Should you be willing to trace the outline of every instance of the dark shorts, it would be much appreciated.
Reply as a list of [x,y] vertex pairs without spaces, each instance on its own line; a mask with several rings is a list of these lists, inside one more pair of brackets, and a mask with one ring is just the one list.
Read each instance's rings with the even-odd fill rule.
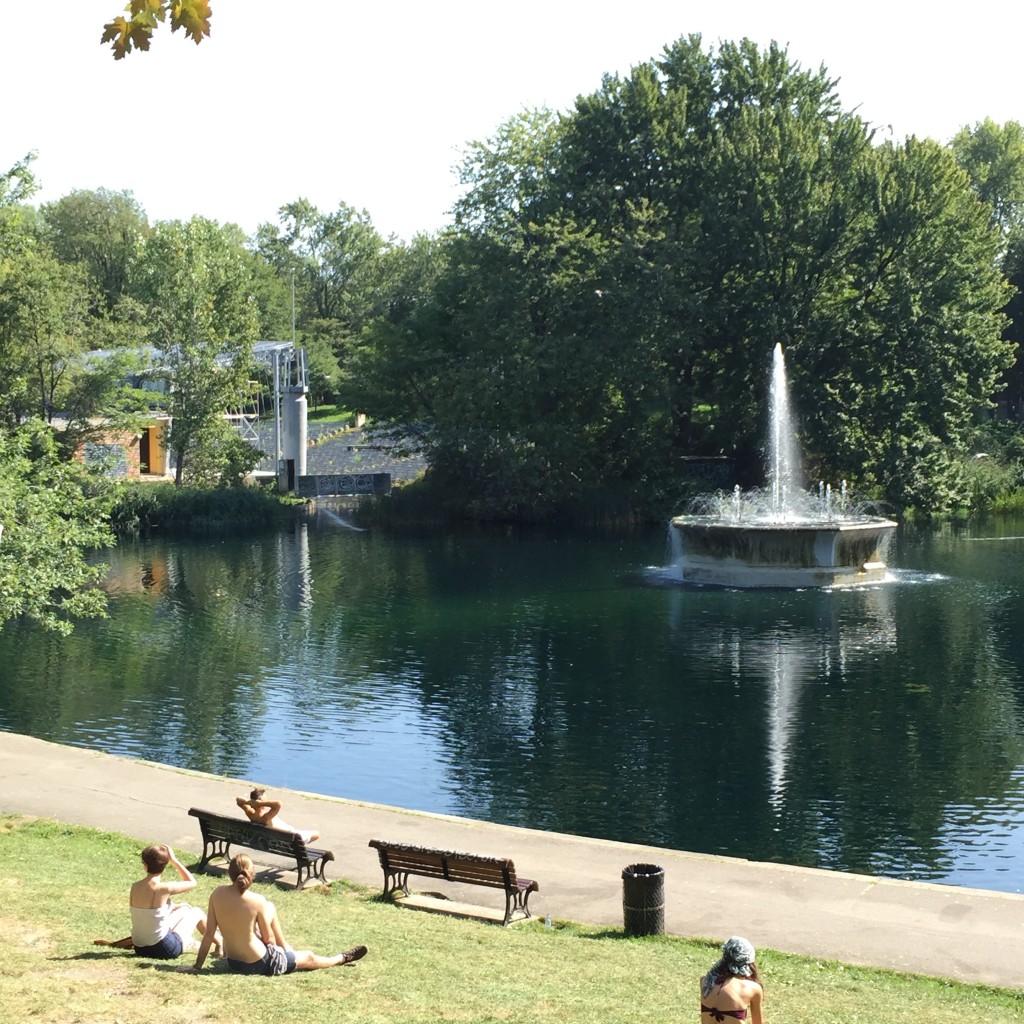
[[148,946],[135,946],[134,951],[137,956],[166,960],[175,959],[180,956],[183,950],[183,942],[178,934],[172,931],[156,944]]
[[296,968],[295,952],[285,950],[281,947],[268,943],[264,957],[254,962],[245,962],[227,957],[228,968],[231,972],[239,974],[256,975],[271,977],[292,973]]

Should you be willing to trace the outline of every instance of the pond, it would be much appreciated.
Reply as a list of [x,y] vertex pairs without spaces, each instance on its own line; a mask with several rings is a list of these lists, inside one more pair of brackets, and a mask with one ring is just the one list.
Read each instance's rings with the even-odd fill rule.
[[18,623],[0,631],[0,729],[284,787],[517,825],[695,851],[1020,892],[1024,884],[1024,522],[1004,520],[958,529],[897,531],[888,559],[897,581],[856,590],[768,592],[683,589],[666,574],[666,530],[611,534],[497,532],[396,535],[350,529],[341,513],[326,507],[287,532],[251,539],[123,545],[108,555],[111,618],[78,626],[66,640]]

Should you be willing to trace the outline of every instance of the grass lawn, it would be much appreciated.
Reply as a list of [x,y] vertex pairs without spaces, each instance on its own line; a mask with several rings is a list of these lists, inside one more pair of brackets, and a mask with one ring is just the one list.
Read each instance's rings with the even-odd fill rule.
[[332,404],[323,404],[315,408],[310,407],[307,412],[308,421],[325,423],[330,422],[336,422],[340,426],[346,424],[354,415],[352,411]]
[[[274,979],[234,977],[215,959],[198,976],[176,973],[173,963],[142,960],[127,952],[94,947],[91,939],[128,933],[127,887],[141,875],[138,855],[144,843],[122,836],[44,820],[0,816],[0,927],[6,940],[0,967],[0,1022],[166,1024],[203,1022],[413,1024],[443,1022],[554,1022],[558,1024],[698,1022],[698,979],[716,957],[716,947],[672,937],[626,938],[618,931],[558,922],[548,930],[540,920],[508,928],[396,907],[378,900],[377,892],[339,882],[298,892],[259,881],[256,886],[276,903],[291,945],[329,954],[363,942],[370,954],[356,965]],[[834,1022],[938,1024],[1019,1019],[1024,1013],[1024,993],[861,969],[760,950],[758,961],[766,987],[766,1018],[769,1024],[823,1024]],[[201,904],[221,876],[202,876],[190,902]]]

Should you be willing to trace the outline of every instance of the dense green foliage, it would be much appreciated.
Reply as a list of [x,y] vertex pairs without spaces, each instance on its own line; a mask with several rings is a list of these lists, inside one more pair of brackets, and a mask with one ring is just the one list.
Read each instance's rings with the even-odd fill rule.
[[927,140],[875,146],[868,125],[841,110],[828,74],[802,70],[775,45],[763,52],[747,41],[706,51],[690,36],[623,78],[611,77],[564,116],[525,113],[506,123],[489,143],[473,146],[462,171],[467,190],[421,303],[365,331],[342,398],[424,437],[434,471],[473,494],[480,513],[520,516],[525,510],[546,515],[616,493],[639,514],[670,512],[678,494],[680,455],[729,455],[742,483],[760,483],[771,350],[780,341],[788,353],[805,450],[813,475],[848,479],[867,493],[941,514],[966,500],[963,465],[978,416],[986,411],[1012,362],[1013,347],[1001,338],[1008,292],[998,261],[1001,237],[949,151]]
[[57,201],[43,205],[40,210],[55,257],[64,264],[83,264],[108,310],[113,310],[119,301],[129,290],[131,268],[139,246],[152,232],[145,214],[131,193],[100,189],[95,191],[76,190]]
[[[71,357],[79,350],[88,327],[82,308],[86,287],[75,267],[60,264],[33,236],[34,219],[21,204],[33,193],[31,155],[0,175],[0,531],[0,624],[22,616],[59,631],[67,631],[76,617],[102,614],[105,600],[95,585],[104,575],[104,566],[88,561],[89,552],[113,542],[107,519],[111,495],[79,465],[68,460],[49,422],[56,402],[66,400],[81,411],[85,399],[79,386],[81,376]],[[92,395],[103,406],[103,395]]]
[[177,487],[170,484],[128,483],[119,487],[110,514],[111,525],[116,534],[123,537],[146,537],[159,534],[172,535],[222,535],[270,527],[295,517],[295,502],[267,489],[250,487],[215,490],[195,487]]
[[27,423],[11,433],[0,433],[0,623],[23,616],[65,633],[75,617],[102,614],[106,603],[97,585],[105,574],[105,566],[86,559],[88,552],[113,543],[108,521],[111,496],[109,489],[97,486],[78,465],[58,459],[52,434],[41,421]]
[[1024,413],[1024,362],[1020,357],[1020,347],[1024,340],[1024,125],[1010,121],[1002,127],[988,119],[969,128],[965,127],[952,140],[951,149],[957,161],[967,172],[973,189],[989,210],[991,223],[1000,233],[1002,244],[998,264],[1015,291],[1005,309],[1008,318],[1003,334],[1004,339],[1018,347],[1017,358],[1007,375],[1005,390],[997,397],[1002,408],[1019,421]]

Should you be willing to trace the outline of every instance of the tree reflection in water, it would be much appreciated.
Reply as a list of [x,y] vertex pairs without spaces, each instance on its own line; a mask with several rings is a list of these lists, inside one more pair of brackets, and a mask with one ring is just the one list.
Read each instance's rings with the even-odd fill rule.
[[986,539],[963,531],[900,533],[898,584],[854,591],[769,593],[686,590],[657,584],[664,534],[619,536],[480,534],[387,537],[314,520],[285,533],[233,542],[125,544],[110,555],[111,619],[82,625],[66,640],[18,624],[0,632],[0,728],[280,786],[308,787],[310,778],[332,795],[646,844],[1017,891],[1024,886],[1024,681],[1024,642],[1018,634],[1024,583],[1022,524],[1000,526]]

